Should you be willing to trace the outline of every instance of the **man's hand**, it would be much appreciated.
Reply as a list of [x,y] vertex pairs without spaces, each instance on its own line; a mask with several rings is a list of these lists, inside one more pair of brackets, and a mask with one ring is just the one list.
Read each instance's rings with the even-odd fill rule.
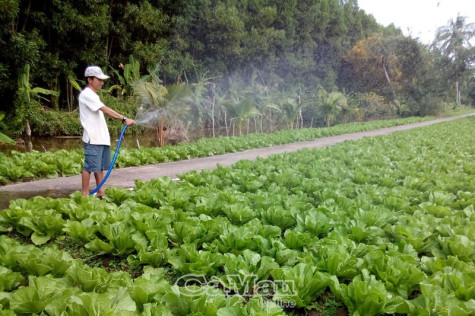
[[129,126],[135,125],[135,121],[133,119],[127,118],[126,117],[125,124],[127,124]]

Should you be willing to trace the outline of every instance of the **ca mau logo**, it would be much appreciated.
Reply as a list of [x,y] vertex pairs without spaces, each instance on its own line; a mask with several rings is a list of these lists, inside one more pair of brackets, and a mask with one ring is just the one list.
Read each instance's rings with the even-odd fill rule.
[[192,274],[188,274],[180,277],[174,284],[183,288],[182,295],[187,296],[199,296],[204,295],[211,296],[216,295],[216,289],[219,288],[228,296],[239,295],[245,297],[252,297],[258,295],[266,299],[272,299],[275,293],[279,292],[279,298],[286,307],[291,307],[296,304],[292,299],[296,294],[294,280],[258,280],[257,275],[252,274],[246,275],[224,275],[220,277],[213,276],[208,279],[204,275]]

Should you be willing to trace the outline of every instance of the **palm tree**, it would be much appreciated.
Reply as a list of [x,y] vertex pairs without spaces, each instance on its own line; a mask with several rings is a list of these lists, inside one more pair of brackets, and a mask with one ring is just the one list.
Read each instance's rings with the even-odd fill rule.
[[255,105],[255,101],[252,97],[247,97],[241,100],[239,99],[233,99],[233,102],[228,103],[228,107],[232,112],[235,116],[230,121],[237,127],[238,131],[238,135],[242,135],[242,129],[245,123],[247,126],[247,133],[249,133],[249,125],[250,119],[261,114],[256,108]]
[[263,99],[260,100],[262,101],[259,103],[259,107],[258,109],[261,114],[260,117],[261,118],[260,123],[260,130],[262,134],[263,132],[263,120],[265,119],[267,120],[268,128],[267,127],[268,132],[272,132],[274,128],[274,114],[276,114],[281,113],[281,109],[277,103],[271,100],[271,97]]
[[294,129],[294,125],[299,116],[301,112],[301,109],[303,105],[301,102],[298,102],[298,99],[287,97],[288,98],[283,98],[279,103],[279,107],[281,112],[283,115],[281,119],[287,126],[290,129]]
[[[268,127],[267,131],[272,131],[274,122],[274,114],[280,112],[281,110],[278,104],[278,100],[282,97],[278,94],[271,93],[270,87],[266,85],[265,81],[257,70],[252,73],[250,84],[250,90],[248,94],[252,95],[255,100],[255,106],[257,110],[260,113],[259,118],[259,129],[262,134],[264,132],[263,128],[264,120],[267,120]],[[255,123],[255,130],[258,131],[257,122],[257,117],[258,116],[254,117]],[[258,77],[262,79],[258,80]]]
[[155,126],[157,134],[159,148],[165,146],[165,133],[178,117],[189,109],[189,106],[192,102],[191,93],[187,85],[184,83],[175,84],[167,86],[162,85],[158,79],[158,76],[152,74],[151,81],[137,80],[132,84],[133,90],[135,95],[141,98],[142,103],[156,109]]
[[432,44],[432,49],[439,50],[443,56],[452,61],[452,73],[455,80],[456,92],[456,103],[461,104],[461,81],[467,77],[469,68],[472,66],[475,59],[475,50],[471,43],[475,35],[475,23],[466,24],[466,18],[458,15],[455,20],[449,22],[447,26],[440,27]]
[[223,98],[222,96],[218,99],[220,104],[225,108],[225,116],[228,112],[231,116],[230,120],[233,126],[233,136],[234,134],[234,128],[237,127],[239,136],[241,135],[244,124],[247,124],[247,133],[249,133],[249,124],[251,119],[261,114],[256,107],[256,99],[255,94],[249,86],[246,86],[239,76],[236,75],[228,78],[228,88],[226,96]]
[[335,119],[336,119],[343,109],[348,107],[346,98],[344,94],[340,92],[333,92],[329,93],[323,88],[319,86],[317,94],[317,104],[321,110],[325,118],[326,125],[328,128]]
[[[215,137],[215,119],[216,97],[216,84],[210,81],[219,77],[208,77],[207,72],[197,72],[196,76],[198,81],[192,85],[193,89],[193,103],[197,110],[198,118],[201,122],[203,117],[211,119],[213,137]],[[209,97],[205,97],[208,93]],[[210,88],[208,91],[208,86]]]

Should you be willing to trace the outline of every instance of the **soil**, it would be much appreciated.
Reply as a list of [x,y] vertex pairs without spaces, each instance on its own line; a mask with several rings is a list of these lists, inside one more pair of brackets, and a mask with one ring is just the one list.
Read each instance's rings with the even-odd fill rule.
[[[256,149],[241,152],[174,162],[134,167],[114,169],[105,184],[106,187],[111,186],[122,188],[133,188],[135,180],[147,181],[158,177],[167,176],[175,179],[179,175],[192,170],[215,169],[217,165],[228,166],[233,164],[240,160],[252,160],[286,152],[291,152],[306,148],[317,148],[335,145],[344,141],[360,139],[366,137],[389,134],[394,132],[407,130],[474,115],[475,113],[461,116],[439,118],[434,120],[386,128],[378,130],[347,134],[321,138],[314,140]],[[10,200],[21,198],[29,198],[34,196],[65,197],[81,189],[81,175],[6,185],[0,188],[0,209],[7,208]],[[93,179],[91,180],[91,191],[94,187]]]

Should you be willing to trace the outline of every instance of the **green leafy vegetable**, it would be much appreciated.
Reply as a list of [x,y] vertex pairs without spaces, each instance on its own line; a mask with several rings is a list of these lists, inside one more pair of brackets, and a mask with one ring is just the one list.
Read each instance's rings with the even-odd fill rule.
[[275,269],[271,272],[274,282],[280,286],[274,296],[274,301],[293,304],[298,307],[305,307],[318,299],[320,295],[324,292],[331,282],[329,276],[316,270],[316,268],[310,264],[300,263],[292,268],[286,267]]

